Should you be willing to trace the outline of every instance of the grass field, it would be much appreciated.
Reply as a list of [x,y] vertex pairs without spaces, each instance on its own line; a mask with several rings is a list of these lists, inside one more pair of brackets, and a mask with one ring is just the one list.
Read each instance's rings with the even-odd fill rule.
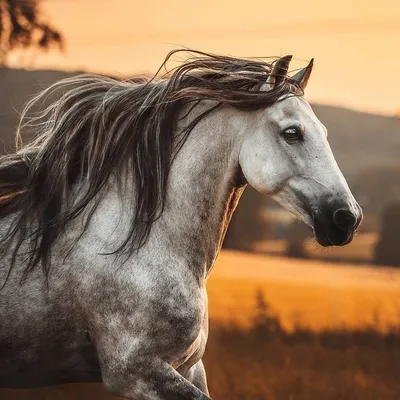
[[262,290],[271,306],[282,318],[284,326],[290,329],[294,323],[308,326],[316,329],[338,327],[360,327],[372,323],[376,327],[384,329],[388,326],[400,322],[400,270],[389,268],[328,263],[319,261],[290,259],[273,256],[257,256],[225,251],[221,253],[208,284],[210,318],[222,321],[232,320],[246,325],[250,320],[257,291]]
[[[224,251],[220,256],[208,284],[211,325],[209,342],[205,357],[211,392],[214,399],[231,400],[338,400],[398,400],[400,396],[400,270],[328,263],[319,261],[287,259],[274,256],[258,256]],[[0,400],[25,400],[110,399],[99,384],[71,385],[25,391],[0,391]],[[256,305],[258,293],[262,293],[267,303],[279,318],[276,323],[278,330],[263,326],[259,327],[254,321],[259,311]]]

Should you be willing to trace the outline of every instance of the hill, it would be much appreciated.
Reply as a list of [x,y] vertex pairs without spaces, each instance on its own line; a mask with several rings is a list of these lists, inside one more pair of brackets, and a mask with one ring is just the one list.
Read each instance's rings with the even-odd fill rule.
[[328,138],[339,165],[344,172],[349,178],[353,178],[365,170],[387,167],[400,166],[399,160],[400,148],[400,121],[393,117],[366,113],[338,107],[314,104],[313,109],[318,117],[328,129]]
[[[349,178],[354,177],[365,169],[373,168],[378,166],[399,165],[398,158],[400,151],[400,123],[398,119],[385,116],[359,112],[343,108],[317,104],[312,106],[317,115],[328,128],[330,142],[339,164]],[[50,70],[36,70],[8,69],[2,68],[0,72],[0,137],[4,143],[0,148],[0,152],[8,151],[12,149],[14,131],[18,121],[18,112],[30,96],[60,79],[79,73]]]
[[44,89],[53,83],[64,78],[75,75],[78,73],[69,73],[61,71],[47,70],[29,70],[0,68],[0,154],[14,150],[14,133],[19,120],[19,113],[28,99],[34,94]]

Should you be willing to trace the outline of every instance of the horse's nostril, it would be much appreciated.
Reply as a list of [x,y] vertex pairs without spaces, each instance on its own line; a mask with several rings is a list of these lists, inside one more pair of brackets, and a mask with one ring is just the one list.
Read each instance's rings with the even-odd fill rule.
[[334,212],[333,217],[335,224],[341,229],[345,231],[349,230],[355,227],[357,223],[357,219],[355,215],[351,212],[345,209],[339,209]]

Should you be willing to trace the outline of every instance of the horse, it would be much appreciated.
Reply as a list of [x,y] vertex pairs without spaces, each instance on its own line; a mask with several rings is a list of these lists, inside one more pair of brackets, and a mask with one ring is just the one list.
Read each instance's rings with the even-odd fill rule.
[[[25,388],[72,382],[102,381],[108,391],[122,397],[139,400],[162,399],[210,399],[202,358],[208,335],[206,282],[218,256],[230,219],[247,184],[273,198],[313,229],[316,241],[323,246],[345,245],[350,242],[362,218],[362,211],[352,194],[335,160],[327,140],[327,131],[303,97],[313,66],[313,61],[292,76],[288,71],[292,55],[269,60],[237,58],[193,51],[186,61],[162,74],[125,80],[89,74],[66,79],[56,83],[32,98],[25,107],[16,133],[17,151],[0,158],[0,226],[1,248],[0,277],[0,387]],[[27,131],[33,139],[23,145],[22,138]],[[166,57],[165,64],[176,51]]]

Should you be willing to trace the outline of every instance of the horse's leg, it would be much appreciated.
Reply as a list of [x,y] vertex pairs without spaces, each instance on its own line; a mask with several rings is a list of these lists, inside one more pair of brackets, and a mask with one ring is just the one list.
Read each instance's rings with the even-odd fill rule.
[[[118,360],[114,358],[101,360],[103,381],[107,389],[113,394],[133,400],[210,400],[210,397],[181,375],[167,363],[157,359],[149,357],[149,355],[143,356],[136,354],[131,354],[129,357]],[[198,377],[197,370],[196,377]]]
[[206,374],[204,366],[202,360],[201,360],[191,367],[187,374],[187,379],[203,392],[208,395],[209,395]]
[[164,343],[160,347],[160,340],[154,340],[154,336],[141,332],[126,331],[118,318],[111,319],[106,323],[98,324],[93,336],[100,365],[103,383],[108,390],[116,395],[133,400],[211,400],[208,396],[166,362],[161,359],[161,354],[167,355],[169,351],[164,349],[166,344],[170,350],[172,342],[178,342],[175,337],[171,343],[168,336],[164,336]]

